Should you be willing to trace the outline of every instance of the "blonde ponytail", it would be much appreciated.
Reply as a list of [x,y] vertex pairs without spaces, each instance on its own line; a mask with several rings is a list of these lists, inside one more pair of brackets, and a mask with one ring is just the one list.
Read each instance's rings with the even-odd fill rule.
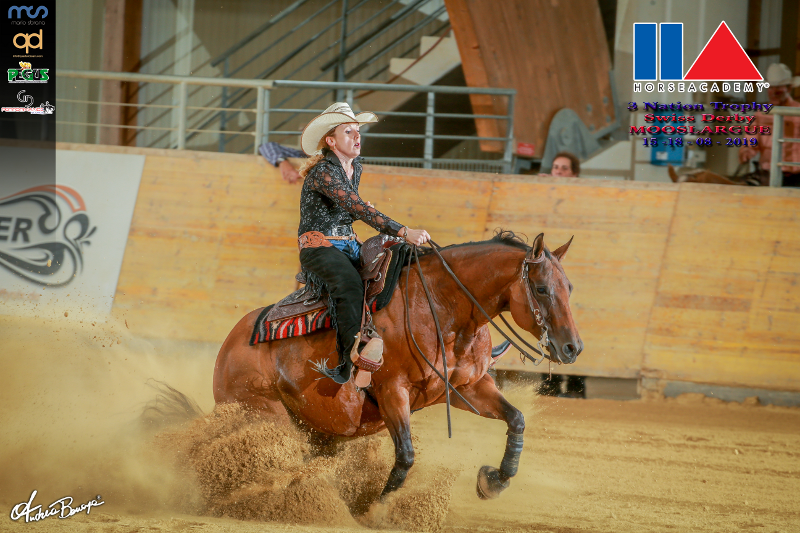
[[301,177],[305,178],[311,169],[324,159],[330,149],[325,141],[327,137],[334,137],[335,130],[338,125],[336,125],[327,132],[320,140],[317,147],[317,151],[312,154],[301,166],[298,171]]
[[302,178],[305,178],[310,170],[326,157],[321,151],[316,152],[303,163],[299,169],[298,172]]

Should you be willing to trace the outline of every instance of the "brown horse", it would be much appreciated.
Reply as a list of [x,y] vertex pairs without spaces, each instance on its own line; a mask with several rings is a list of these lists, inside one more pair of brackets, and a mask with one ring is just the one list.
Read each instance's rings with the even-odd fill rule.
[[[382,495],[400,488],[415,459],[410,430],[410,411],[445,402],[445,384],[422,359],[409,338],[404,297],[408,294],[407,306],[416,342],[441,373],[444,369],[440,345],[418,272],[413,269],[408,279],[404,269],[389,305],[374,316],[375,325],[385,342],[385,363],[373,376],[371,388],[360,390],[350,381],[341,386],[313,371],[313,362],[336,355],[334,331],[320,331],[304,336],[250,346],[249,341],[260,308],[249,313],[234,327],[222,346],[215,365],[213,385],[216,403],[237,402],[275,420],[296,423],[314,436],[360,437],[388,429],[395,446],[395,463]],[[511,232],[500,232],[492,240],[444,247],[440,252],[462,283],[492,318],[508,310],[518,326],[539,338],[543,334],[534,317],[530,295],[541,310],[549,335],[548,358],[560,363],[574,363],[583,346],[572,317],[568,300],[572,287],[561,265],[571,241],[550,253],[541,233],[530,248]],[[431,253],[418,258],[441,323],[450,384],[485,418],[505,420],[508,427],[508,442],[500,469],[483,467],[478,474],[478,495],[483,498],[497,497],[516,473],[524,428],[524,416],[502,396],[487,370],[491,361],[491,346],[487,320],[446,272],[441,260]],[[469,407],[456,395],[451,395],[453,406],[469,411]]]

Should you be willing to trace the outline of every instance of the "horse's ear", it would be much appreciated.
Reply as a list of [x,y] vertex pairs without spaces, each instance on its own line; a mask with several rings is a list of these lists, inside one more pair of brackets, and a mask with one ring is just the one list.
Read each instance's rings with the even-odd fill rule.
[[569,241],[551,253],[558,258],[559,262],[561,262],[566,254],[574,237],[573,235]]
[[534,240],[531,250],[529,253],[531,261],[538,261],[542,259],[544,251],[544,234],[540,233]]

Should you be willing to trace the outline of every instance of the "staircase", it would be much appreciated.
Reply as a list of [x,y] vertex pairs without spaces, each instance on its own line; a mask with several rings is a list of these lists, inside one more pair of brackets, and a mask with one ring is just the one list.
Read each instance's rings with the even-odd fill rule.
[[[211,66],[221,66],[225,77],[250,77],[258,79],[293,79],[318,81],[385,82],[397,77],[391,71],[391,60],[404,60],[425,46],[429,48],[450,28],[443,0],[395,0],[389,3],[372,0],[332,0],[320,9],[318,1],[298,0],[210,62]],[[332,101],[346,99],[347,95],[328,90],[313,90],[277,89],[270,92],[270,108],[289,109],[293,111],[270,113],[269,131],[300,131],[313,115]],[[224,89],[218,98],[208,104],[225,109],[210,114],[197,121],[197,129],[236,130],[253,130],[253,117],[234,108],[255,108],[255,91]],[[311,33],[312,26],[320,28],[265,69],[254,71],[254,65],[261,61],[292,35]],[[246,152],[252,150],[252,141],[235,135],[219,134],[218,151]],[[292,145],[298,142],[298,135],[271,135],[270,140]],[[394,109],[400,102],[386,102],[377,107],[370,102],[376,112]],[[299,22],[287,30],[285,23],[293,15]],[[367,108],[356,99],[353,108]],[[318,9],[309,12],[312,3]],[[323,19],[328,23],[318,27]],[[422,79],[418,69],[414,73]],[[303,9],[304,16],[297,17]]]
[[[388,70],[392,76],[385,83],[403,85],[433,85],[446,76],[461,65],[460,56],[454,39],[449,32],[438,37],[432,36],[424,36],[420,39],[418,58],[394,57],[389,60]],[[357,102],[360,109],[391,111],[397,110],[412,97],[414,93],[382,92],[374,92],[367,95],[363,95],[357,98]],[[455,85],[466,86],[463,75],[457,79]],[[426,110],[423,105],[422,111]]]
[[389,71],[392,75],[401,79],[406,83],[421,85],[431,85],[443,75],[461,64],[459,52],[454,38],[448,34],[439,37],[425,36],[421,38],[419,49],[419,57],[414,59],[397,57],[390,59]]
[[[182,38],[182,47],[189,59],[180,56],[185,72],[177,72],[178,45],[168,39],[170,32],[162,30],[144,38],[148,43],[140,72],[158,74],[190,74],[194,76],[281,80],[371,82],[411,85],[466,85],[444,0],[271,0],[269,19],[253,20],[261,11],[221,19],[198,11]],[[299,145],[299,133],[310,118],[335,100],[349,100],[354,110],[371,110],[381,115],[381,122],[370,129],[374,132],[425,134],[424,119],[396,117],[386,113],[392,111],[426,112],[427,103],[425,94],[357,91],[351,94],[322,89],[297,89],[282,87],[269,91],[269,132],[268,140],[292,146]],[[207,87],[189,90],[186,146],[194,150],[252,153],[257,91],[249,89]],[[136,136],[138,145],[161,148],[175,147],[175,137],[163,131],[176,126],[174,109],[180,97],[177,92],[159,85],[142,83],[139,87],[139,103],[152,106],[139,112],[138,123],[149,128]],[[163,19],[180,21],[191,14],[156,0],[144,0],[153,12],[144,19],[154,27]],[[436,133],[474,135],[474,121],[436,119]],[[455,95],[435,101],[435,112],[472,113],[468,98]],[[373,157],[403,156],[394,144],[371,137],[366,145]],[[414,140],[403,144],[402,152],[417,155],[422,144]],[[438,155],[452,148],[453,143],[436,141],[433,152]],[[232,44],[229,35],[240,35]]]

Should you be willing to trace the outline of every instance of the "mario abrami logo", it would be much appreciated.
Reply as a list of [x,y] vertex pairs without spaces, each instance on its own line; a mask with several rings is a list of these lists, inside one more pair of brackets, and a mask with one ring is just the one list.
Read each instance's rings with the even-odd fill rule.
[[684,74],[683,55],[683,23],[634,23],[633,40],[633,92],[704,92],[708,91],[717,92],[753,92],[754,86],[760,92],[769,87],[726,23],[722,21],[689,69]]

